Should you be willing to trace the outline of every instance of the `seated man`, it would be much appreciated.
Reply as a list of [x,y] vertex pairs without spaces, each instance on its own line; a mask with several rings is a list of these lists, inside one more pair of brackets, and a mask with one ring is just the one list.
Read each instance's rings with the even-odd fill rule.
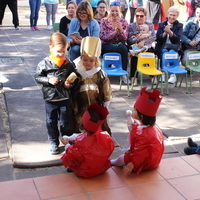
[[198,48],[200,40],[200,30],[199,26],[200,20],[200,3],[198,3],[197,5],[196,3],[195,17],[188,21],[183,30],[183,34],[182,39],[181,37],[184,53],[181,60],[183,66],[187,65],[186,64],[187,53],[191,51],[200,51],[200,48]]

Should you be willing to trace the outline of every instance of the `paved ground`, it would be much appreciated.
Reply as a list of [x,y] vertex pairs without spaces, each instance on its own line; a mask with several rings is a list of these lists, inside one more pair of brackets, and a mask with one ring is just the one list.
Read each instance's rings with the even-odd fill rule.
[[[46,30],[45,13],[41,11],[40,16],[39,24],[40,31],[30,31],[29,26],[29,19],[25,17],[29,12],[28,7],[19,7],[20,23],[21,30],[17,31],[13,29],[11,22],[10,10],[6,11],[5,18],[3,22],[4,27],[0,27],[0,70],[10,81],[3,84],[4,93],[0,95],[0,108],[1,113],[0,120],[0,164],[1,168],[0,181],[5,181],[9,180],[63,173],[64,169],[60,160],[61,155],[53,156],[49,154],[49,145],[46,131],[44,105],[40,88],[36,83],[33,77],[38,63],[41,60],[49,53],[48,45],[51,32]],[[186,94],[184,83],[181,88],[175,88],[174,85],[170,85],[170,95],[165,95],[162,102],[157,118],[157,122],[162,129],[165,135],[165,151],[164,158],[184,155],[183,150],[186,144],[187,137],[192,135],[196,141],[200,141],[200,121],[199,123],[200,112],[198,104],[200,99],[200,89],[198,83],[198,75],[194,75],[193,94]],[[118,89],[118,78],[111,76],[111,80],[113,91],[113,98],[110,107],[109,123],[113,133],[113,137],[118,145],[112,157],[119,156],[128,145],[126,140],[128,133],[126,122],[125,110],[131,109],[141,87],[135,87],[128,98],[125,84],[120,92]],[[57,20],[61,18],[65,13],[64,6],[59,6],[60,14],[57,15]],[[144,86],[150,86],[150,78],[145,76]]]

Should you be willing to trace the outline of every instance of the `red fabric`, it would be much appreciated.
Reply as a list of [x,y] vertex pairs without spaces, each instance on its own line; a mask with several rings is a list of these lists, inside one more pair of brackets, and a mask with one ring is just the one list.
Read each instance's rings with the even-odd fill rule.
[[68,148],[65,153],[61,158],[66,168],[68,167],[72,170],[73,170],[76,175],[84,177],[90,177],[95,176],[104,172],[109,168],[111,167],[111,164],[109,158],[112,153],[114,149],[114,143],[112,139],[108,133],[101,130],[99,130],[94,134],[81,133],[76,139],[75,144],[74,144],[69,147]]
[[132,162],[134,166],[134,171],[138,174],[143,170],[150,170],[156,168],[159,164],[161,160],[162,156],[164,152],[164,144],[162,131],[160,129],[157,125],[145,127],[142,129],[137,129],[138,125],[137,125],[135,126],[134,126],[130,134],[130,140],[131,146],[129,151],[125,152],[124,160],[127,165],[130,162]]
[[188,17],[192,17],[193,12],[193,8],[191,2],[192,1],[186,1],[186,5],[188,9]]

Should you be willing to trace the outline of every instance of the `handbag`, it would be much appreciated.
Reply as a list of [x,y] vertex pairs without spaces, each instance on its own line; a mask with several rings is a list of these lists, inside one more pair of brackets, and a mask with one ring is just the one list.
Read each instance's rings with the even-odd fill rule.
[[166,43],[163,48],[168,50],[172,50],[179,51],[180,49],[180,45],[178,44]]

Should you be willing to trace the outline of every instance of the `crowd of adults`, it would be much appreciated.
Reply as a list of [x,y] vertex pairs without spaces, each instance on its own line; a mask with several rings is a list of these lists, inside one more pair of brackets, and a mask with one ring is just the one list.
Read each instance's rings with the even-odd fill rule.
[[[120,1],[111,2],[109,7],[107,1],[101,0],[97,2],[95,9],[88,1],[82,1],[78,4],[76,12],[76,17],[70,21],[72,22],[68,25],[68,32],[67,37],[70,44],[69,53],[69,57],[72,61],[80,55],[80,46],[82,38],[88,36],[100,37],[102,44],[102,54],[109,52],[116,52],[121,54],[122,60],[122,66],[124,70],[127,70],[128,62],[128,54],[132,45],[136,45],[140,49],[145,49],[142,47],[147,47],[144,51],[155,53],[161,61],[163,53],[172,50],[178,52],[183,66],[185,66],[185,61],[188,51],[197,50],[197,47],[200,40],[200,35],[198,23],[200,19],[200,4],[196,3],[196,9],[195,16],[188,20],[184,28],[182,23],[180,23],[177,19],[179,15],[179,10],[177,7],[173,6],[169,8],[165,16],[161,11],[162,5],[159,0],[148,0],[146,7],[141,0],[135,4],[136,1],[132,1],[134,9],[132,9],[131,16],[131,22],[135,17],[135,22],[128,23],[122,13],[125,8]],[[123,82],[127,84],[131,83],[137,67],[137,55],[131,56],[130,73],[130,80],[127,80],[126,76],[122,76]],[[152,21],[153,12],[149,13],[149,7],[153,6],[154,3],[158,12],[154,11],[156,21]],[[140,29],[143,25],[148,26],[149,34],[141,34]],[[173,73],[168,81],[171,83],[176,83],[176,77]],[[66,8],[70,14],[69,5],[74,4],[74,2],[68,2]],[[137,79],[136,77],[134,85],[137,85]],[[62,25],[62,20],[60,23],[60,28]],[[135,16],[132,16],[133,12]],[[185,48],[182,48],[183,44]],[[166,20],[161,21],[162,19]],[[135,7],[139,5],[139,7]]]
[[[185,66],[187,54],[190,51],[200,50],[199,46],[200,36],[199,26],[200,16],[200,4],[198,1],[194,1],[195,9],[191,15],[191,10],[188,10],[190,19],[185,19],[186,23],[184,27],[177,19],[179,15],[179,9],[174,6],[170,7],[165,16],[162,4],[159,0],[130,0],[128,5],[125,0],[113,1],[99,0],[83,1],[67,0],[66,5],[67,15],[60,19],[60,32],[65,34],[70,45],[69,50],[69,57],[72,61],[80,56],[80,45],[83,37],[89,36],[100,37],[102,44],[102,54],[109,52],[116,52],[121,54],[123,70],[127,70],[128,62],[128,54],[133,45],[137,45],[138,49],[145,49],[142,47],[147,47],[144,51],[153,52],[162,60],[162,56],[166,51],[173,50],[178,52],[183,66]],[[37,23],[39,15],[38,14],[42,0],[29,0],[30,8],[30,29],[33,31],[38,31]],[[51,18],[53,26],[55,19],[55,15],[59,0],[44,0],[44,4],[46,8],[46,13],[47,29],[51,30],[50,21]],[[122,77],[123,82],[127,84],[132,82],[137,66],[137,55],[132,55],[130,65],[130,80],[127,80],[126,76]],[[13,13],[13,22],[15,29],[19,30],[19,22],[16,7],[17,5],[16,0],[12,0],[8,5]],[[0,6],[0,24],[1,26],[5,8],[7,4],[2,0]],[[147,26],[150,34],[141,34],[140,29],[143,24]],[[125,18],[128,8],[130,8],[130,24]],[[175,83],[176,79],[175,75],[169,79],[169,83]],[[186,4],[188,6],[192,1],[187,1]],[[135,86],[137,83],[137,75],[135,81]]]

